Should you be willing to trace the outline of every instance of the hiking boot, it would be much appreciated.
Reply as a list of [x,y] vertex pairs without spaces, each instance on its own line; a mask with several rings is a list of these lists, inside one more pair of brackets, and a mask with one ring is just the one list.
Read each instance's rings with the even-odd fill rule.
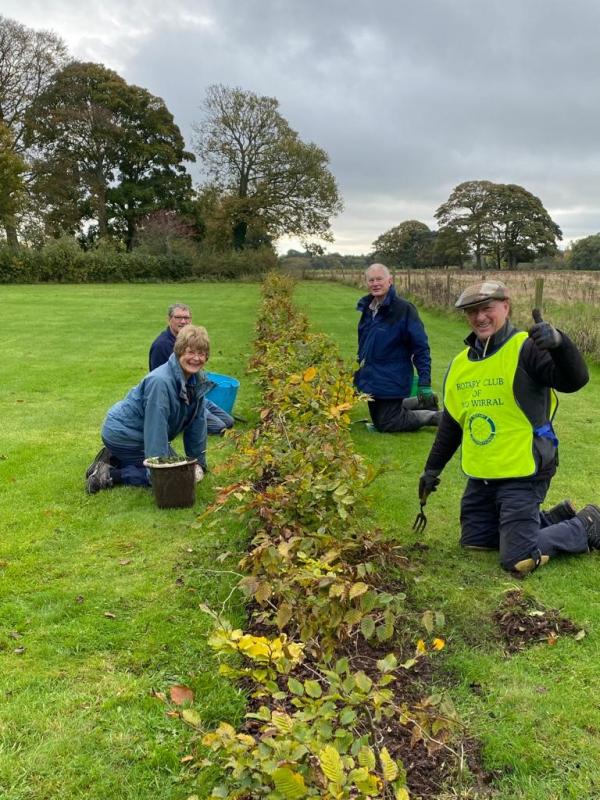
[[545,565],[549,560],[549,555],[541,555],[538,560],[537,560],[532,557],[519,561],[514,565],[513,570],[521,575],[529,574],[539,567]]
[[567,498],[549,509],[542,512],[546,521],[547,525],[552,525],[569,520],[576,516],[577,512],[571,501]]
[[417,396],[413,396],[406,398],[402,401],[402,406],[407,410],[415,411],[420,410],[436,411],[439,410],[438,395],[434,393],[421,399]]
[[439,426],[442,415],[442,411],[432,411],[419,410],[411,412],[418,422],[420,426]]
[[589,549],[600,549],[600,507],[593,504],[588,504],[579,512],[575,514],[576,518],[580,519],[585,529],[587,536]]
[[91,465],[87,468],[85,476],[87,480],[95,469],[98,463],[103,463],[110,464],[111,453],[107,447],[103,446],[94,459]]
[[114,484],[110,475],[110,464],[103,462],[98,462],[92,472],[87,478],[86,485],[86,490],[88,494],[93,494],[105,489],[111,488]]

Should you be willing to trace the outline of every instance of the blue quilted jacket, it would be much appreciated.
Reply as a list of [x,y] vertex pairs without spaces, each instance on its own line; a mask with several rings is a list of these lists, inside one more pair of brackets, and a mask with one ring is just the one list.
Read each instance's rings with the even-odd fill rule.
[[187,382],[176,355],[172,354],[168,361],[151,372],[120,401],[109,409],[102,430],[102,437],[109,447],[111,442],[118,446],[142,448],[146,457],[171,455],[169,444],[183,430],[183,439],[186,456],[197,458],[202,467],[206,467],[206,443],[207,431],[204,410],[204,396],[214,385],[202,372],[191,376]]
[[356,307],[361,313],[358,329],[358,355],[359,367],[355,375],[355,385],[361,391],[369,394],[376,399],[398,399],[410,396],[414,368],[417,372],[419,385],[431,386],[431,359],[427,336],[422,322],[414,305],[398,295],[392,285],[374,317],[369,307],[373,297],[369,294],[360,299]]

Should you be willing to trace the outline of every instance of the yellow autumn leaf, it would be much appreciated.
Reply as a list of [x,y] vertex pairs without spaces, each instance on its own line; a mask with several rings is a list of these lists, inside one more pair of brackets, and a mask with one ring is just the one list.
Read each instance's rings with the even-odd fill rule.
[[380,760],[382,767],[384,777],[387,782],[393,782],[398,776],[398,766],[391,757],[385,745],[380,752]]
[[445,642],[443,639],[439,638],[434,638],[432,644],[433,648],[438,651],[442,650],[445,646]]
[[310,382],[314,380],[317,374],[317,371],[315,367],[308,367],[303,374],[303,378],[304,382]]
[[288,381],[291,384],[298,384],[302,382],[302,377],[297,374],[293,374],[289,376]]
[[421,639],[420,638],[417,642],[416,647],[416,651],[417,655],[422,655],[426,653],[426,647],[425,642]]

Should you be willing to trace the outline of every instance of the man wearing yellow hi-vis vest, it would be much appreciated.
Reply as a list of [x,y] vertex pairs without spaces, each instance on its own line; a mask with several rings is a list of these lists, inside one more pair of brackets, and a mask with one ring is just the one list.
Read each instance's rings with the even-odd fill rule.
[[472,549],[498,549],[504,569],[527,574],[559,553],[581,553],[600,548],[600,507],[588,504],[579,512],[566,500],[546,512],[539,510],[557,466],[557,440],[552,423],[557,405],[555,390],[571,393],[583,387],[589,380],[586,364],[573,342],[534,311],[534,324],[528,332],[518,332],[509,319],[510,306],[508,288],[499,281],[488,280],[469,286],[460,296],[455,305],[464,312],[472,331],[465,341],[466,347],[451,363],[444,382],[444,410],[438,431],[419,483],[419,496],[422,506],[439,483],[441,471],[461,445],[461,467],[469,479],[461,503],[461,545]]

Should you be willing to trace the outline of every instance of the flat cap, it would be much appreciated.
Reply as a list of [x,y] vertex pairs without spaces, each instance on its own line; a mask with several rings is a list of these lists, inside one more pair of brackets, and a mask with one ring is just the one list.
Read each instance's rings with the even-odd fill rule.
[[502,300],[509,299],[509,293],[507,288],[501,281],[489,280],[469,285],[461,294],[455,304],[455,307],[459,309],[466,309],[493,300]]

